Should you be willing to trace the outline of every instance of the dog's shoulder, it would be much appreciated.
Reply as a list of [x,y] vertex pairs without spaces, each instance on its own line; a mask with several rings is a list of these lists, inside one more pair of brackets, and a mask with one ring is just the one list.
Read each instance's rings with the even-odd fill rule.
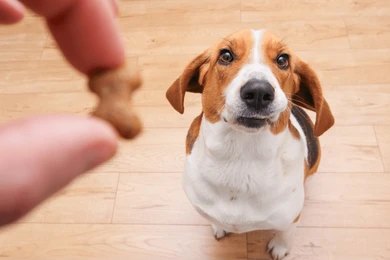
[[198,137],[199,135],[200,128],[203,115],[203,112],[193,120],[187,134],[186,141],[186,153],[187,155],[191,153],[193,146],[193,145]]

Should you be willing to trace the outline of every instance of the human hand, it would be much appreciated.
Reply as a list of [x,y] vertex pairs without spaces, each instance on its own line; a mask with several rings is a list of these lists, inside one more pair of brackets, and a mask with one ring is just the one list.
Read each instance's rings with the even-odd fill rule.
[[12,222],[24,215],[39,203],[70,182],[74,178],[107,160],[113,156],[117,147],[117,138],[112,128],[102,121],[97,119],[74,116],[44,116],[14,122],[0,127],[0,226]]
[[0,0],[0,23],[7,24],[15,23],[23,19],[24,7],[22,3],[46,19],[48,27],[56,40],[62,52],[67,59],[76,69],[85,74],[89,75],[97,70],[101,70],[115,68],[124,64],[125,58],[124,46],[115,19],[117,12],[116,0],[23,0],[19,1],[15,0]]
[[[67,184],[75,177],[112,157],[117,149],[116,136],[112,128],[105,123],[96,119],[71,116],[53,116],[49,117],[39,117],[15,122],[8,125],[0,126],[0,225],[7,224],[21,217],[43,200]],[[85,74],[90,75],[97,70],[116,68],[124,63],[124,49],[114,17],[116,13],[115,0],[25,0],[21,1],[11,0],[0,0],[0,23],[9,24],[17,22],[23,18],[24,8],[22,3],[46,18],[48,26],[65,57],[76,69]]]

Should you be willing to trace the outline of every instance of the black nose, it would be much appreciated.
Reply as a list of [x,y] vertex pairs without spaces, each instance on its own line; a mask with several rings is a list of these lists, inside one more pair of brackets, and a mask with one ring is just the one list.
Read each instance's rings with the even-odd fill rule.
[[268,81],[255,79],[251,79],[242,87],[240,91],[240,95],[242,99],[248,107],[253,109],[258,110],[262,109],[269,105],[274,99],[274,95],[275,91],[271,84]]

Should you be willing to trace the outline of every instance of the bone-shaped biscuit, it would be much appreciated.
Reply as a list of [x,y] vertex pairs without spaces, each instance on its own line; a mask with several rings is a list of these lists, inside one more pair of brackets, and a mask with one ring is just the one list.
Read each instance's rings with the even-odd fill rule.
[[91,91],[97,94],[99,101],[93,115],[108,121],[118,132],[123,138],[132,139],[140,133],[142,129],[142,124],[140,120],[133,110],[130,103],[133,92],[141,86],[142,82],[141,77],[139,72],[133,73],[125,66],[116,69],[101,71],[94,74],[89,78],[88,84]]

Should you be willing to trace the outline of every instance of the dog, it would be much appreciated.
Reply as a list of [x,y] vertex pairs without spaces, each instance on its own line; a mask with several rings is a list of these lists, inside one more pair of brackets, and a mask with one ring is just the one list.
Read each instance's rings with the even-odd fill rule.
[[[186,158],[183,184],[186,195],[197,211],[211,222],[216,240],[221,239],[228,233],[241,233],[256,230],[276,230],[275,236],[268,244],[268,250],[274,259],[282,259],[287,255],[291,247],[292,238],[304,204],[304,183],[307,177],[317,171],[321,155],[318,137],[334,124],[334,119],[329,106],[323,95],[319,80],[312,68],[289,49],[285,43],[267,30],[242,30],[225,38],[193,59],[166,92],[166,97],[176,111],[184,113],[184,98],[186,92],[202,93],[202,113],[194,119],[189,129],[186,140]],[[314,111],[316,115],[315,124],[302,108]]]

